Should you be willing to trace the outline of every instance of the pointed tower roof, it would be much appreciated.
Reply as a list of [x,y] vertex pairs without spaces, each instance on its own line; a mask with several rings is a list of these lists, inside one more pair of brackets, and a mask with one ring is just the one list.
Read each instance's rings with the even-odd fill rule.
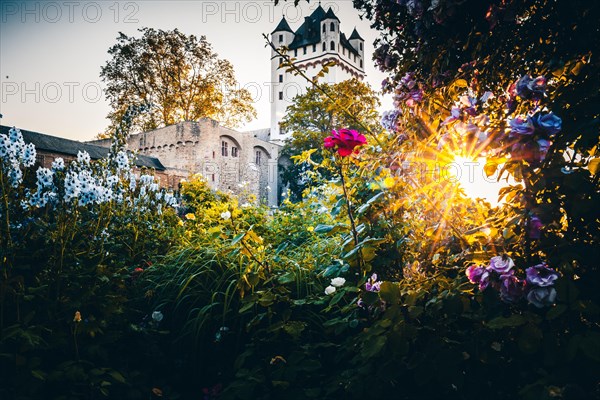
[[293,30],[292,30],[284,16],[281,20],[280,22],[272,33],[278,32],[285,31],[293,33]]
[[324,10],[320,4],[320,2],[318,6],[315,10],[310,16],[310,20],[311,19],[317,22],[321,22],[324,18],[326,14],[325,10]]
[[349,40],[358,39],[365,41],[364,40],[359,34],[356,29],[355,27],[350,37],[349,36]]
[[323,19],[334,19],[338,21],[338,22],[340,21],[338,17],[336,16],[331,7],[330,7],[325,15],[325,18]]

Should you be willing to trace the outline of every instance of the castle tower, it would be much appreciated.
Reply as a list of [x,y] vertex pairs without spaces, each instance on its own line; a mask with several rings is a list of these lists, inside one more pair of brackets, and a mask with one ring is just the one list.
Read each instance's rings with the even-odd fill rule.
[[[332,84],[353,78],[361,79],[365,78],[364,65],[364,41],[355,29],[349,39],[341,32],[340,21],[331,8],[326,11],[319,5],[310,16],[305,18],[303,23],[296,31],[292,30],[284,16],[270,37],[275,46],[287,48],[287,55],[291,57],[295,66],[303,70],[308,77],[313,78],[320,72],[324,64],[332,62],[327,74],[320,78],[320,82]],[[280,131],[280,123],[284,117],[287,108],[292,102],[295,96],[305,93],[306,89],[310,84],[303,78],[291,72],[285,72],[289,68],[280,66],[283,59],[272,50],[271,57],[271,118],[270,140],[279,144],[288,138],[290,133]]]

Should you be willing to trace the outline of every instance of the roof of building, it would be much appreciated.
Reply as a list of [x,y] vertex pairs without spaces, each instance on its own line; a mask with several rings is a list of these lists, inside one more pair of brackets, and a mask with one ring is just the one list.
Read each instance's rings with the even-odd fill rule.
[[330,7],[326,13],[324,19],[334,19],[338,21],[338,22],[340,21],[338,17],[336,16],[331,7]]
[[293,31],[286,20],[284,16],[275,29],[272,33],[278,32],[285,31],[293,33]]
[[[321,21],[328,19],[336,19],[339,23],[339,19],[330,6],[327,12],[319,5],[309,17],[305,17],[304,23],[300,26],[296,32],[292,32],[295,34],[294,41],[287,47],[292,50],[321,43]],[[342,46],[346,48],[351,52],[358,55],[359,54],[358,50],[353,47],[343,33],[340,33],[340,42]],[[355,28],[354,33],[359,37]]]
[[359,55],[358,49],[355,49],[354,47],[349,41],[346,37],[345,34],[341,33],[340,37],[340,41],[341,45],[345,47],[352,53]]
[[[36,132],[24,130],[20,130],[26,143],[33,143],[37,151],[41,150],[76,157],[79,151],[85,151],[89,154],[91,159],[100,159],[108,156],[109,148],[68,139],[58,137]],[[135,161],[135,165],[139,167],[146,167],[161,171],[166,169],[163,165],[157,158],[141,155],[137,155]],[[0,125],[0,134],[8,134],[11,127]]]
[[354,29],[349,39],[349,40],[358,39],[363,41],[365,40],[361,37],[355,27]]

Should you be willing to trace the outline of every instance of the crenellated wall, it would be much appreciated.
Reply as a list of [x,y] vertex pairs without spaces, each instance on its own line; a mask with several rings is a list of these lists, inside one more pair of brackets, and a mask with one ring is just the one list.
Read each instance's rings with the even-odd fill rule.
[[[128,149],[143,155],[156,157],[167,168],[166,173],[172,173],[181,176],[184,170],[189,176],[199,173],[205,177],[212,188],[245,198],[247,194],[253,194],[260,201],[271,206],[277,206],[277,189],[278,183],[277,162],[280,146],[257,138],[252,132],[244,133],[220,126],[218,122],[207,118],[196,122],[188,121],[131,136],[128,140]],[[110,142],[105,140],[93,142],[100,145],[109,146]]]

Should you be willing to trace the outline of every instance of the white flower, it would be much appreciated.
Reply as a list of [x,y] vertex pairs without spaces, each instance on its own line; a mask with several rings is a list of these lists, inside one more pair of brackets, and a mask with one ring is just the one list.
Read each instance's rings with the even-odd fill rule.
[[85,151],[78,151],[77,159],[78,163],[89,164],[90,160],[91,160],[89,154]]
[[52,169],[56,171],[58,171],[63,170],[65,166],[64,161],[64,159],[59,157],[60,158],[56,158],[52,163]]
[[154,178],[153,176],[144,174],[140,176],[140,183],[144,185],[149,185],[153,183],[154,182]]
[[340,277],[336,277],[336,278],[331,279],[331,285],[335,287],[340,287],[344,285],[346,281],[344,278]]
[[221,218],[225,220],[229,220],[231,217],[231,213],[228,211],[226,211],[220,214]]
[[157,322],[161,322],[164,316],[163,316],[162,312],[158,311],[154,311],[152,314],[152,319]]
[[53,180],[53,173],[50,169],[41,167],[40,166],[36,172],[37,180],[37,184],[39,188],[42,188],[52,186]]
[[34,165],[36,160],[36,151],[35,146],[31,143],[29,143],[29,144],[25,146],[23,153],[23,165],[26,167],[30,167]]
[[12,187],[16,188],[21,184],[23,175],[18,162],[14,160],[8,173],[9,181],[10,182]]
[[0,135],[0,158],[4,158],[8,155],[10,142],[9,141],[8,136],[4,135]]
[[241,207],[242,208],[248,208],[252,205],[250,203],[246,202],[242,204]]
[[330,295],[334,293],[336,291],[336,287],[332,286],[329,286],[325,288],[325,293],[326,295]]

